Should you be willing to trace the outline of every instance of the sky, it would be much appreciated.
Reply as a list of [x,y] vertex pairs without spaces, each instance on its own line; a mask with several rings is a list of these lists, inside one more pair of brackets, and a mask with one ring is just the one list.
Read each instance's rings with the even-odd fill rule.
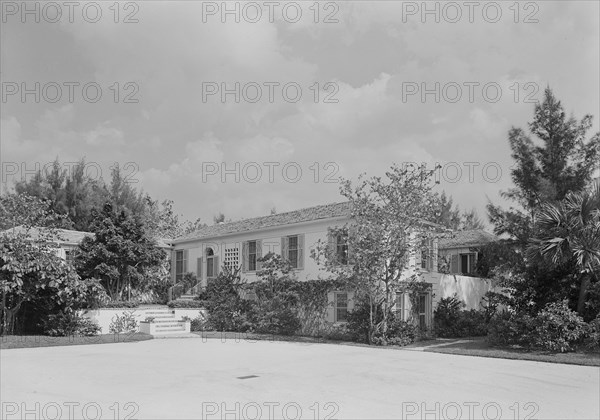
[[506,133],[512,127],[526,127],[545,88],[549,85],[569,113],[580,119],[587,113],[595,118],[589,137],[600,129],[600,10],[598,1],[442,2],[379,1],[215,2],[187,1],[75,2],[2,2],[0,74],[2,84],[0,154],[3,190],[58,158],[66,169],[84,156],[88,175],[109,181],[111,165],[118,164],[129,182],[159,200],[171,199],[182,216],[210,223],[218,212],[233,220],[265,215],[273,208],[280,212],[343,200],[339,193],[339,179],[355,180],[361,173],[380,177],[392,165],[418,164],[437,171],[438,191],[446,191],[463,210],[474,208],[484,217],[486,202],[502,202],[499,192],[510,187],[511,156]]

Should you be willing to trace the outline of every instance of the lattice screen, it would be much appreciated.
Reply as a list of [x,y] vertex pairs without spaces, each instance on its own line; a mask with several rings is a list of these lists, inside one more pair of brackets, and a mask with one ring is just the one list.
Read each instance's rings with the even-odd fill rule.
[[239,247],[235,246],[234,247],[228,248],[225,249],[224,259],[224,263],[228,268],[233,269],[238,268],[240,264],[239,261]]

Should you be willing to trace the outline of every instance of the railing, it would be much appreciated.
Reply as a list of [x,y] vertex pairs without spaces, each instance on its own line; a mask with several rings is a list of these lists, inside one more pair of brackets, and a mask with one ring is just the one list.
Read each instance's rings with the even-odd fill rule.
[[194,296],[198,296],[199,295],[202,288],[201,283],[199,282],[191,288],[188,293],[194,295]]
[[168,289],[168,299],[169,301],[178,299],[184,292],[184,283],[182,282],[178,282],[173,286]]

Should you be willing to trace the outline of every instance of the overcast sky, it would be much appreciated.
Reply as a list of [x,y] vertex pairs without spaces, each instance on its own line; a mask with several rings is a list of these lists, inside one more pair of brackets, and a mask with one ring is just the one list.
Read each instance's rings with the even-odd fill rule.
[[475,208],[483,215],[487,200],[499,201],[499,190],[509,188],[511,159],[506,135],[511,126],[525,127],[546,85],[550,85],[568,112],[580,118],[589,113],[595,116],[593,131],[598,131],[600,62],[599,1],[480,2],[428,3],[429,14],[423,14],[422,2],[380,1],[320,2],[229,3],[230,13],[224,15],[220,2],[180,1],[136,1],[113,6],[113,2],[78,3],[70,9],[61,2],[48,6],[29,1],[30,12],[23,14],[22,3],[2,1],[1,56],[2,97],[1,136],[2,181],[7,185],[58,157],[64,163],[86,157],[91,175],[101,170],[105,180],[114,161],[122,165],[129,180],[156,198],[175,200],[177,210],[190,219],[198,217],[211,224],[213,215],[221,211],[230,219],[266,215],[273,206],[280,212],[342,200],[338,190],[337,177],[354,178],[361,172],[379,176],[393,163],[420,162],[431,168],[441,163],[440,184],[465,209]]

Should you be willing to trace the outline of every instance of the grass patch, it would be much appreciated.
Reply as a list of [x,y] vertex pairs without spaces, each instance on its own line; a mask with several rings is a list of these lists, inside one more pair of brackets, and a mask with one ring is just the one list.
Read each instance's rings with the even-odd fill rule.
[[589,366],[600,366],[600,353],[596,352],[581,352],[555,353],[543,351],[528,350],[520,347],[494,347],[487,343],[483,337],[469,340],[461,340],[447,344],[441,345],[434,343],[431,347],[425,346],[424,351],[431,352],[469,356],[498,358],[520,360],[570,364]]
[[151,340],[153,337],[150,335],[142,333],[135,333],[133,334],[106,334],[89,337],[77,336],[55,337],[36,335],[29,335],[17,336],[13,335],[0,337],[0,349],[32,348],[43,347],[65,346],[78,345],[98,344],[123,343]]

